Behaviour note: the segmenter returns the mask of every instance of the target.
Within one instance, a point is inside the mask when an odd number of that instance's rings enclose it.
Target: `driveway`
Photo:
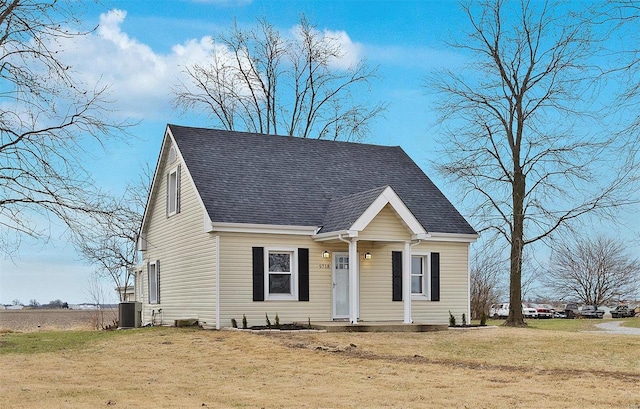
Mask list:
[[[636,328],[622,327],[621,325],[624,321],[608,321],[610,322],[605,322],[597,324],[596,323],[596,327],[602,330],[607,333],[611,334],[634,335],[640,335],[640,328]]]

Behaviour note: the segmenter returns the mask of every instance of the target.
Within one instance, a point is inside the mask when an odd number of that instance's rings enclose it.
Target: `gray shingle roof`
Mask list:
[[[431,181],[400,147],[394,147],[269,135],[168,125],[203,201],[212,222],[312,226],[325,226],[323,232],[342,229],[353,217],[357,218],[382,191],[387,186],[391,186],[427,232],[467,234],[475,234],[474,230]]]
[[[363,192],[361,192],[339,198],[332,199],[329,204],[322,227],[319,233],[348,230],[353,224],[388,186],[383,186]]]

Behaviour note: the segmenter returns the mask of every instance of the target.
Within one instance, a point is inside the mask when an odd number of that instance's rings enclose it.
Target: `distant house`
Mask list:
[[[121,286],[120,286],[116,288],[116,292],[118,293],[118,300],[125,301],[135,301],[136,297],[135,296],[135,288],[134,284],[125,287]]]
[[[143,322],[173,323],[176,319],[197,319],[203,327],[224,328],[246,316],[250,325],[265,324],[265,313],[273,319],[277,313],[281,322],[347,320],[353,324],[363,321],[389,321],[446,324],[450,313],[469,315],[469,247],[479,235],[400,147],[392,147],[167,125],[137,245],[145,260],[136,277],[137,297],[143,304]]]
[[[21,310],[25,307],[22,305],[10,305],[5,307],[7,308],[5,309],[10,310]]]

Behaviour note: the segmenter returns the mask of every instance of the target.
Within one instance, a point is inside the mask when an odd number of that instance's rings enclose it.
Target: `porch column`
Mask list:
[[[358,276],[358,267],[357,244],[357,238],[352,238],[349,244],[349,318],[351,324],[358,324],[358,296],[359,292],[358,285],[359,281]]]
[[[402,285],[402,293],[404,312],[404,323],[412,323],[411,312],[411,270],[412,266],[411,243],[410,241],[405,241],[403,254]]]

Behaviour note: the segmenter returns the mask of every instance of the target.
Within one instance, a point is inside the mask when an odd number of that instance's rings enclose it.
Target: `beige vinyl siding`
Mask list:
[[[151,321],[152,311],[162,309],[162,313],[157,319],[161,319],[163,324],[173,324],[174,320],[191,318],[199,320],[200,324],[206,327],[215,327],[215,292],[216,288],[215,264],[216,236],[204,232],[203,225],[204,212],[185,165],[181,165],[180,212],[167,218],[166,214],[167,174],[178,165],[178,161],[168,165],[166,155],[161,161],[156,183],[156,190],[149,216],[150,224],[147,229],[147,249],[144,253],[145,268],[143,273],[144,287],[144,299],[148,303],[148,277],[146,269],[147,262],[160,261],[160,304],[144,304],[143,320],[146,324]]]
[[[376,216],[358,236],[359,240],[405,240],[410,239],[410,232],[404,224],[402,220],[388,203]]]
[[[324,321],[331,320],[332,307],[331,300],[332,280],[331,259],[323,259],[321,255],[324,250],[332,251],[343,250],[343,246],[315,242],[310,237],[292,235],[231,233],[220,233],[220,296],[221,326],[226,327],[231,326],[231,319],[235,318],[240,326],[243,314],[247,317],[248,325],[266,325],[265,314],[274,322],[277,313],[281,323],[291,322]],[[253,301],[253,280],[252,247],[292,249],[309,248],[309,301],[277,300]]]
[[[443,324],[448,324],[449,311],[457,317],[458,322],[461,322],[461,314],[468,314],[469,303],[468,294],[468,261],[469,243],[443,242],[430,242],[426,241],[411,249],[415,252],[435,252],[440,253],[440,301],[412,300],[412,319],[416,322]]]
[[[412,247],[412,253],[440,253],[440,301],[421,300],[416,297],[412,297],[412,318],[414,322],[437,324],[448,324],[449,310],[460,318],[462,313],[466,313],[468,308],[468,243],[431,242],[425,241]],[[360,252],[369,251],[373,254],[371,260],[359,260],[360,268],[360,319],[364,321],[373,321],[386,320],[395,321],[403,319],[403,301],[392,301],[392,267],[391,263],[392,251],[404,251],[404,243],[374,243],[372,249],[368,249],[366,243],[362,243]]]

